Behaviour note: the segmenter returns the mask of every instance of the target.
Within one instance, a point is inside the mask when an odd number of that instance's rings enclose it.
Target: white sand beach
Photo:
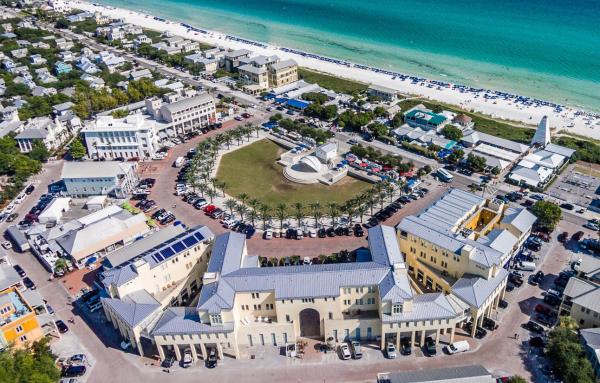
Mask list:
[[[163,32],[167,31],[185,38],[231,49],[248,49],[256,55],[277,55],[283,59],[292,58],[302,67],[370,84],[375,84],[395,89],[403,93],[417,95],[430,99],[462,107],[467,110],[480,112],[496,118],[518,121],[532,126],[536,125],[545,114],[549,117],[550,125],[554,132],[563,131],[600,140],[600,115],[595,114],[526,97],[450,84],[443,84],[438,81],[433,81],[402,74],[392,74],[387,71],[346,62],[275,46],[253,42],[218,32],[202,30],[194,30],[177,22],[166,20],[139,12],[80,1],[70,0],[70,5],[75,8],[93,12],[97,11],[116,19],[121,19],[126,22]]]

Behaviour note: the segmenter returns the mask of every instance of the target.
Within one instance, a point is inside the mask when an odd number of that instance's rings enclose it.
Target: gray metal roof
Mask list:
[[[181,234],[185,232],[185,227],[181,225],[173,225],[162,228],[161,230],[136,241],[129,245],[121,248],[114,252],[113,252],[106,256],[106,259],[110,267],[117,267],[132,260],[141,254],[165,242],[169,239]]]
[[[525,153],[529,148],[529,146],[513,141],[505,139],[482,132],[478,132],[477,134],[480,142],[484,142],[507,150],[519,153]]]
[[[151,330],[152,335],[167,335],[190,334],[197,334],[211,332],[218,332],[220,333],[233,331],[233,323],[226,323],[220,326],[214,326],[201,323],[197,310],[193,307],[171,307],[166,309],[152,331]]]
[[[562,155],[569,158],[572,157],[576,150],[550,143],[550,144],[546,145],[544,149],[549,152],[550,152]]]
[[[126,163],[115,161],[104,161],[100,162],[94,161],[83,161],[79,162],[64,162],[61,174],[61,179],[98,178],[116,178],[118,175],[127,174],[134,165],[130,163]]]
[[[580,334],[585,341],[585,342],[589,347],[593,349],[598,350],[600,349],[600,328],[590,328],[588,329],[582,329],[580,330]]]
[[[584,274],[588,278],[593,278],[600,273],[600,258],[590,255],[581,253],[583,254],[578,254],[578,257],[582,260],[577,270],[580,273]]]
[[[309,265],[265,268],[259,267],[246,267],[247,263],[243,262],[245,255],[245,236],[239,233],[229,232],[218,236],[214,242],[207,272],[216,274],[216,281],[207,283],[202,288],[197,308],[212,313],[217,313],[224,309],[232,309],[235,292],[250,292],[273,291],[277,300],[340,296],[340,288],[371,285],[380,285],[381,300],[399,301],[413,297],[406,272],[403,268],[404,258],[400,252],[394,230],[390,227],[376,227],[369,230],[369,244],[373,261],[352,263]],[[393,266],[400,269],[394,271]]]
[[[466,274],[452,286],[452,293],[473,307],[480,308],[494,291],[508,276],[508,271],[502,268],[498,270],[498,271],[495,277],[489,279],[485,279],[480,276]]]
[[[15,139],[44,139],[48,136],[48,131],[41,129],[34,128],[30,128],[24,130],[15,137]]]
[[[203,104],[209,102],[214,102],[214,99],[208,94],[204,93],[193,97],[188,98],[168,104],[162,106],[161,109],[164,108],[172,113],[174,113],[194,107],[198,105]]]
[[[5,264],[0,264],[0,291],[4,290],[20,282],[21,278],[12,266],[8,264],[4,263]]]
[[[589,292],[599,288],[597,285],[583,279],[577,277],[573,277],[569,279],[569,280],[563,292],[564,296],[574,299],[588,293]]]
[[[524,208],[516,208],[510,207],[505,211],[503,220],[502,218],[502,223],[510,224],[520,231],[522,233],[529,231],[537,219],[537,217]]]
[[[272,64],[271,67],[274,70],[278,70],[293,66],[297,66],[297,62],[292,59],[287,59],[289,60],[285,60]]]
[[[506,230],[499,229],[495,229],[488,233],[487,236],[489,240],[488,246],[500,252],[504,255],[510,253],[518,242],[518,238],[513,235],[510,231]]]
[[[379,383],[431,383],[435,382],[456,383],[491,383],[495,381],[490,372],[484,367],[480,365],[469,365],[465,366],[460,366],[434,369],[428,368],[421,370],[406,371],[390,373],[385,374],[386,378],[377,379]]]
[[[452,189],[417,217],[423,221],[432,223],[449,231],[451,231],[460,221],[464,217],[485,201],[485,199],[474,194],[457,189]]]
[[[161,306],[151,295],[144,290],[142,290],[129,294],[128,296],[122,299],[110,298],[102,298],[102,302],[110,307],[118,317],[130,327],[134,327],[138,325],[158,310]]]
[[[440,293],[430,293],[415,295],[412,301],[412,309],[409,311],[404,311],[399,314],[383,314],[382,320],[385,323],[427,320],[446,319],[454,318],[459,313],[455,307],[450,302],[447,296],[443,293],[439,292]]]

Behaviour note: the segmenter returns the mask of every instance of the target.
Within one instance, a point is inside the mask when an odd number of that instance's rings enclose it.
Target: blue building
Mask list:
[[[66,63],[58,61],[55,65],[55,73],[58,75],[65,74],[71,72],[73,68],[71,64]]]

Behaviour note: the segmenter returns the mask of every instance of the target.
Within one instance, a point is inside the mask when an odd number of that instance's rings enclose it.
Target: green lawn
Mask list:
[[[283,167],[275,162],[283,151],[281,147],[269,140],[262,140],[248,146],[225,155],[221,160],[216,179],[226,182],[226,193],[235,197],[244,193],[274,208],[278,203],[285,203],[289,206],[296,202],[301,202],[306,206],[317,201],[321,203],[325,210],[325,205],[330,202],[342,203],[369,188],[370,184],[348,176],[334,185],[330,186],[319,184],[303,185],[290,182],[283,177],[282,171]]]
[[[324,88],[340,93],[351,94],[357,92],[362,92],[369,88],[367,84],[345,79],[327,74],[310,70],[300,67],[298,73],[300,78],[309,83],[317,83]]]

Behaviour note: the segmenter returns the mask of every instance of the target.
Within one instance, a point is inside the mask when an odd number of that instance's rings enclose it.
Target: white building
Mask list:
[[[43,211],[39,214],[38,218],[39,224],[57,224],[62,219],[63,213],[70,209],[71,198],[66,197],[62,197],[53,199]]]
[[[27,153],[31,151],[35,142],[40,141],[48,150],[52,151],[57,149],[68,139],[69,133],[65,126],[57,119],[53,120],[48,117],[39,117],[28,120],[20,133],[15,138],[22,153]]]
[[[146,111],[156,120],[167,124],[163,129],[166,135],[171,136],[180,133],[186,133],[214,123],[216,122],[216,110],[214,98],[208,94],[204,93],[196,96],[181,99],[174,102],[168,103],[157,97],[146,100]]]
[[[87,161],[83,162],[65,162],[62,169],[61,178],[64,184],[68,196],[76,196],[111,195],[118,198],[126,198],[134,189],[138,180],[136,171],[137,167],[137,162],[99,161]]]
[[[149,119],[140,114],[134,114],[123,118],[117,119],[111,116],[98,116],[95,121],[89,122],[81,131],[86,144],[88,153],[91,158],[101,158],[108,159],[122,157],[126,159],[137,158],[152,158],[158,148],[158,137],[155,121]]]

